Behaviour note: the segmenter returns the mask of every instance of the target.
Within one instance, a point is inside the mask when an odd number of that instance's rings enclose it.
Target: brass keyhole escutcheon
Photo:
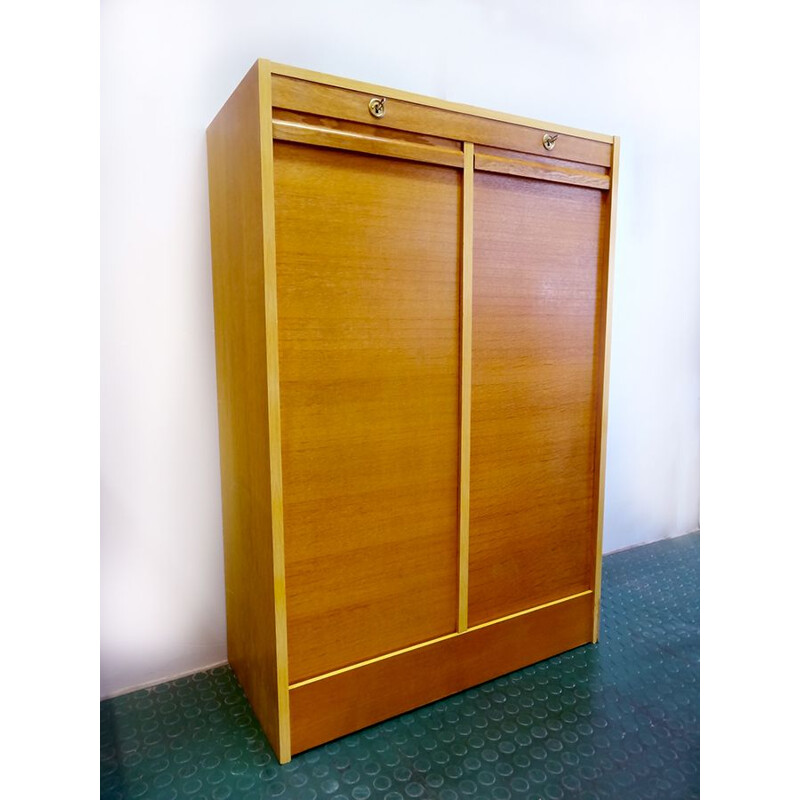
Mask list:
[[[368,105],[370,113],[377,118],[382,118],[386,112],[385,104],[386,102],[386,98],[379,98],[375,97],[370,100]]]
[[[559,134],[555,134],[545,133],[542,140],[543,145],[546,150],[551,151],[555,146],[556,139],[558,138]]]

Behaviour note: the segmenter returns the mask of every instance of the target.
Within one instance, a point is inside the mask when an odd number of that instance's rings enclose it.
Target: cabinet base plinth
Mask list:
[[[592,641],[594,596],[591,592],[586,594],[404,652],[290,688],[291,751],[293,755],[376,723]]]

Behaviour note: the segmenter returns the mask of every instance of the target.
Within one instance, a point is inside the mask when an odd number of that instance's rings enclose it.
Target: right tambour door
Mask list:
[[[606,193],[600,189],[477,170],[474,177],[474,254],[469,576],[469,625],[477,625],[592,588],[596,542],[596,456],[606,276]]]

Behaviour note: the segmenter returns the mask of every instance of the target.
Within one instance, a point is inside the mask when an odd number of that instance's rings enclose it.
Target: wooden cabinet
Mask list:
[[[280,761],[305,749],[597,638],[608,359],[609,303],[618,140],[258,61],[208,128],[208,147],[229,659]]]

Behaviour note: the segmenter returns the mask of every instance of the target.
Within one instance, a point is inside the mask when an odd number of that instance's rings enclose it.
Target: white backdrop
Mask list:
[[[101,696],[203,667],[226,659],[220,498],[205,138],[205,127],[257,57],[623,137],[614,306],[605,527],[605,552],[697,529],[699,509],[699,193],[698,0],[653,3],[646,0],[562,0],[553,3],[518,0],[411,0],[392,2],[348,0],[104,0],[102,5],[101,540]]]

